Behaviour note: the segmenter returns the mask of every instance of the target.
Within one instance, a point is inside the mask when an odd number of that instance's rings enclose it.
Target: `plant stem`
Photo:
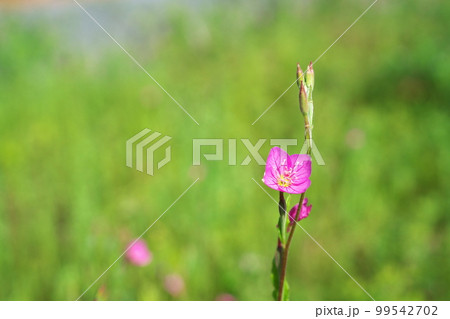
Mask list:
[[[286,244],[286,251],[289,249],[291,241],[292,241],[294,231],[296,227],[295,226],[295,221],[297,221],[300,214],[305,196],[306,191],[305,193],[302,193],[299,202],[299,206],[294,220],[294,224],[290,232],[289,237]],[[286,258],[287,260],[287,257]]]
[[[280,191],[279,206],[279,215],[280,213],[279,221],[279,225],[278,225],[280,233],[280,244],[278,248],[277,248],[280,254],[280,266],[282,266],[282,261],[284,258],[285,253],[286,235],[286,208],[286,204],[283,192]],[[284,275],[280,273],[279,281],[278,294],[278,300],[282,300],[283,296],[284,286]]]
[[[290,230],[289,235],[287,241],[283,243],[283,247],[281,257],[280,277],[280,281],[278,297],[278,301],[283,300],[284,282],[285,282],[288,254],[290,246],[296,226],[295,223],[297,221],[301,211],[306,192],[301,194],[296,214],[294,218],[294,223]],[[307,142],[308,140],[308,145],[307,154],[311,156],[312,149],[311,130],[308,123],[305,128],[305,135]],[[281,201],[281,193],[280,195],[280,203]],[[284,212],[287,215],[286,209]],[[288,222],[291,223],[290,219]]]
[[[288,254],[289,249],[293,236],[295,228],[295,224],[294,224],[290,231],[288,239],[285,245],[283,250],[281,263],[280,282],[278,298],[278,301],[281,301],[283,296],[284,280],[285,282],[287,264]],[[296,221],[301,211],[302,205],[305,195],[305,193],[302,193],[300,198],[299,205],[294,221]]]
[[[290,227],[289,235],[287,241],[285,237],[286,231],[286,218],[288,215],[286,211],[286,207],[284,207],[284,212],[282,212],[282,208],[281,204],[284,199],[281,191],[280,194],[280,203],[279,207],[280,211],[280,218],[279,227],[284,227],[280,229],[282,235],[281,248],[280,246],[281,258],[280,273],[278,295],[278,301],[283,300],[284,287],[285,283],[288,254],[290,246],[296,226],[295,223],[296,223],[301,212],[306,191],[301,194],[299,202],[297,211],[294,218],[292,227]],[[307,143],[307,155],[311,156],[312,150],[312,113],[313,109],[312,100],[312,89],[308,95],[307,103],[310,104],[308,108],[311,113],[305,114],[304,112],[305,135],[305,139]],[[301,94],[300,95],[300,107],[302,110],[302,105]],[[288,219],[288,225],[292,222]]]
[[[280,237],[283,247],[286,242],[286,226],[285,228],[286,222],[286,213],[287,205],[284,197],[284,193],[280,191],[279,206],[279,211],[280,217],[279,221]]]

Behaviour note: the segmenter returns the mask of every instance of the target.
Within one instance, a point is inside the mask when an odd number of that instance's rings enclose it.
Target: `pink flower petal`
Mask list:
[[[295,194],[304,193],[311,183],[309,179],[311,172],[311,159],[309,155],[301,154],[296,154],[289,156],[285,151],[278,147],[273,147],[270,152],[267,159],[263,182],[270,188],[283,192]]]
[[[303,219],[308,217],[311,211],[312,205],[307,206],[308,200],[306,197],[303,201],[302,206],[302,208],[298,217],[297,221],[299,221]],[[290,210],[289,214],[290,218],[290,223],[293,224],[294,222],[294,220],[298,210],[299,204],[297,204]]]
[[[288,187],[287,187],[285,192],[292,194],[299,194],[303,193],[310,187],[311,183],[312,182],[308,179],[306,179],[303,183],[299,184],[293,184]]]

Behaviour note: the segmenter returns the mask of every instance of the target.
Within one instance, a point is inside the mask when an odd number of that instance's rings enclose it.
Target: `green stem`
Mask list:
[[[280,242],[280,247],[277,248],[280,254],[281,262],[284,258],[285,253],[286,235],[286,203],[284,197],[284,193],[280,191],[279,210],[280,215],[279,220]],[[282,300],[283,296],[284,286],[284,280],[285,274],[281,273],[279,279],[278,296],[278,300]],[[281,272],[284,269],[281,267]]]
[[[288,238],[286,242],[282,242],[283,247],[281,256],[280,275],[280,282],[278,296],[278,301],[284,300],[283,299],[284,283],[285,281],[287,264],[289,248],[292,241],[293,235],[296,228],[295,222],[297,221],[301,211],[306,192],[301,194],[297,211],[295,216],[294,223],[290,230]],[[307,125],[306,130],[306,138],[309,142],[308,144],[307,155],[311,155],[312,150],[311,131]],[[284,213],[287,215],[285,209]],[[290,219],[288,222],[291,223]],[[281,196],[280,199],[281,202]]]
[[[283,299],[283,291],[286,274],[287,263],[288,257],[289,248],[292,240],[295,229],[295,224],[294,224],[290,231],[288,239],[284,247],[282,257],[281,263],[280,284],[278,297],[278,301],[284,300]],[[302,193],[300,198],[299,205],[294,221],[296,221],[301,211],[302,205],[305,195],[305,193]]]
[[[284,193],[280,191],[279,207],[279,211],[280,217],[279,221],[280,239],[283,245],[286,243],[286,229],[285,224],[286,226],[286,212],[285,214],[287,207],[286,202],[284,197]]]

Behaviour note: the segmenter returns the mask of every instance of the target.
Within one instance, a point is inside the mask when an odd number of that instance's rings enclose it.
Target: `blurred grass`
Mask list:
[[[148,300],[171,299],[162,284],[165,274],[179,273],[187,284],[181,300],[214,300],[219,293],[230,293],[240,300],[271,299],[270,265],[275,246],[277,210],[271,199],[251,180],[260,181],[264,169],[253,162],[248,166],[228,166],[226,162],[204,162],[201,167],[192,167],[192,138],[249,138],[254,143],[260,138],[302,138],[296,88],[289,90],[253,127],[251,123],[293,82],[296,62],[305,65],[319,56],[371,2],[345,1],[302,1],[206,3],[199,1],[183,3],[88,3],[87,8],[201,124],[197,126],[78,8],[69,4],[38,8],[0,9],[0,285],[1,300],[74,300],[124,251],[126,244],[145,230],[197,177],[201,179],[144,237],[154,255],[153,264],[139,269],[120,261],[82,298],[91,301],[102,284],[110,300]],[[450,172],[449,88],[450,72],[448,36],[450,5],[437,1],[379,2],[316,64],[315,115],[314,138],[327,166],[314,166],[308,197],[313,206],[312,215],[301,223],[376,300],[448,300],[450,296],[449,176]],[[368,296],[301,231],[296,232],[287,272],[293,300],[367,300]],[[146,127],[172,137],[172,161],[151,177],[125,166],[124,141]],[[247,155],[240,144],[238,163]],[[270,147],[267,142],[260,153],[265,157]]]

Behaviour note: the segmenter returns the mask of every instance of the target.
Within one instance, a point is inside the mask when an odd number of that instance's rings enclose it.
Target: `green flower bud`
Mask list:
[[[307,116],[308,115],[309,107],[307,93],[306,87],[304,81],[301,81],[300,84],[299,98],[300,110],[304,116]]]
[[[297,65],[296,79],[297,77],[297,84],[300,89],[301,85],[301,81],[304,79],[302,79],[303,75],[303,72],[301,68],[299,62]]]
[[[309,65],[308,65],[305,77],[306,87],[307,85],[308,90],[309,92],[310,90],[311,94],[314,87],[314,72],[312,63],[311,61]]]

